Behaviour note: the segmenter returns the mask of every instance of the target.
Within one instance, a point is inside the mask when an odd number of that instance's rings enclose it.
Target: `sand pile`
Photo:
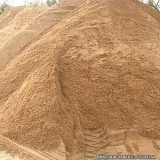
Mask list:
[[[107,130],[114,129],[138,129],[142,126],[154,130],[155,138],[160,138],[160,68],[160,23],[159,19],[160,15],[155,11],[135,0],[98,0],[96,1],[88,1],[80,7],[69,14],[30,44],[25,48],[6,65],[0,73],[0,105],[1,109],[0,118],[0,132],[5,136],[21,144],[37,149],[44,149],[51,150],[59,146],[60,142],[63,141],[68,152],[84,153],[85,152],[91,153],[104,148],[109,143],[104,139],[104,134]],[[93,137],[100,138],[92,142]]]
[[[0,42],[1,40],[0,49],[0,70],[2,70],[5,65],[16,55],[18,54],[31,43],[36,40],[36,38],[42,34],[61,19],[67,14],[74,9],[79,5],[79,3],[73,2],[73,6],[69,6],[65,4],[62,3],[56,7],[41,6],[35,7],[37,8],[27,7],[17,7],[6,10],[0,17]]]
[[[61,0],[61,3],[57,4],[60,6],[71,6],[78,5],[79,6],[87,1],[88,0]]]
[[[25,45],[40,32],[44,31],[43,30],[43,29],[36,31],[38,30],[33,30],[32,28],[28,29],[26,28],[28,24],[30,24],[35,23],[35,19],[42,13],[46,11],[49,7],[38,7],[34,9],[30,7],[16,7],[12,9],[7,9],[0,17],[0,42],[1,40],[0,49],[0,71],[4,66],[5,64],[17,54],[17,52],[20,52]],[[49,26],[47,25],[45,29]],[[39,26],[36,24],[35,24],[35,25]]]
[[[10,39],[13,35],[14,34],[22,30],[27,24],[32,22],[35,17],[42,13],[44,11],[48,9],[50,7],[40,6],[34,9],[30,7],[17,7],[5,10],[5,12],[1,15],[0,20],[0,34],[2,43],[1,44],[0,48],[2,49],[2,48],[6,42],[6,41]]]

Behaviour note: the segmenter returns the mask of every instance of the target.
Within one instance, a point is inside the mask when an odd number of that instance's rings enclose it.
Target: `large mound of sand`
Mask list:
[[[46,29],[47,30],[55,24],[59,22],[63,17],[71,11],[84,2],[84,0],[79,0],[81,1],[72,1],[72,5],[71,6],[71,1],[62,1],[58,6],[54,7],[43,6],[39,6],[35,8],[29,7],[17,7],[9,9],[6,10],[0,17],[0,42],[1,40],[0,47],[0,70],[2,70],[7,63],[16,55],[22,52],[22,50],[26,48],[32,42],[37,40],[37,37],[45,33]]]
[[[68,152],[93,152],[97,149],[102,149],[109,143],[103,140],[104,136],[103,132],[112,129],[139,129],[141,126],[154,130],[155,138],[160,138],[160,55],[160,25],[159,14],[136,0],[98,0],[96,1],[88,1],[80,7],[69,14],[47,31],[11,60],[3,69],[0,73],[0,106],[1,110],[0,117],[0,132],[5,136],[21,144],[38,149],[46,149],[50,150],[55,148],[63,141]],[[100,145],[96,140],[91,143],[89,142],[98,136],[102,136]],[[94,138],[91,133],[94,133]]]

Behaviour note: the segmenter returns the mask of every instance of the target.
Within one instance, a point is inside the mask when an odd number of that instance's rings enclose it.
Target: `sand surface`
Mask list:
[[[160,15],[151,8],[141,3],[137,0],[110,0],[80,1],[64,1],[55,8],[44,8],[38,9],[34,18],[28,16],[29,22],[26,26],[20,21],[21,32],[17,31],[16,38],[10,33],[6,39],[6,42],[1,45],[0,58],[1,65],[0,78],[0,143],[5,148],[15,155],[22,153],[20,158],[50,160],[97,160],[96,156],[100,154],[148,154],[155,155],[160,159],[160,63]],[[15,16],[26,12],[32,14],[25,8],[21,8]],[[14,25],[14,21],[11,23],[3,26],[5,32],[10,25]],[[8,13],[3,13],[2,20]],[[22,37],[20,42],[18,36]],[[12,41],[8,41],[9,37]],[[0,32],[3,33],[1,28]]]
[[[22,160],[17,157],[13,157],[9,154],[8,154],[5,152],[0,152],[0,160]]]

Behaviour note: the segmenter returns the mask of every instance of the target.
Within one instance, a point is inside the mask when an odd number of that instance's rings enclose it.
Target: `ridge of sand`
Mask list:
[[[146,135],[154,140],[152,150],[158,155],[156,147],[159,143],[160,133],[160,118],[159,120],[160,94],[160,26],[159,15],[153,10],[148,9],[148,7],[135,0],[98,0],[96,1],[88,1],[80,7],[69,14],[43,34],[9,62],[0,73],[0,105],[1,109],[0,118],[0,133],[20,144],[40,150],[51,150],[57,148],[63,139],[66,149],[73,157],[79,155],[80,156],[72,159],[94,159],[96,153],[102,153],[108,150],[108,146],[110,152],[116,151],[111,146],[119,146],[114,142],[110,147],[107,139],[109,135],[108,130],[129,129],[139,129],[141,126],[152,130]],[[131,141],[127,142],[124,143],[120,142],[123,146],[120,152],[125,153],[139,153],[136,145],[130,146]],[[147,141],[152,145],[152,140],[146,139],[143,144]],[[151,149],[146,147],[145,152]],[[146,136],[144,132],[142,136]],[[148,134],[153,134],[151,137]]]

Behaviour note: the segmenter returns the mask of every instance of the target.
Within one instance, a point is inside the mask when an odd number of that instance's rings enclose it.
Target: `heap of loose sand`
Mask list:
[[[95,1],[88,1],[80,7],[69,14],[58,23],[52,27],[16,56],[8,63],[0,73],[0,105],[1,109],[0,118],[0,133],[21,144],[38,149],[52,149],[57,147],[63,138],[67,151],[85,151],[85,140],[95,129],[97,133],[102,128],[110,129],[127,128],[137,128],[144,126],[154,129],[157,139],[160,135],[160,69],[160,15],[150,8],[135,0],[97,0]]]
[[[68,1],[63,1],[58,5],[55,7],[41,6],[35,7],[37,8],[27,7],[17,7],[5,10],[5,11],[0,17],[0,66],[0,70],[2,70],[5,65],[13,58],[18,54],[31,43],[34,41],[36,41],[38,36],[45,33],[45,31],[49,29],[52,26],[57,23],[67,14],[84,2],[84,0],[74,1],[66,0]]]

